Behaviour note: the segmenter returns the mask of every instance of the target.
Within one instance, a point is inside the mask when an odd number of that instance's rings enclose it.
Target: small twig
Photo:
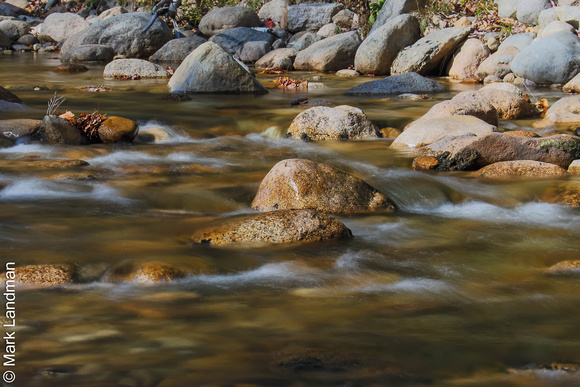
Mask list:
[[[55,115],[56,112],[59,107],[66,99],[65,97],[58,97],[57,99],[57,93],[56,91],[54,95],[48,102],[47,116],[48,115]]]

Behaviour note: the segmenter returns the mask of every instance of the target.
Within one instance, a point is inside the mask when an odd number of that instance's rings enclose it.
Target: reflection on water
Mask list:
[[[184,103],[160,100],[167,93],[166,80],[118,81],[101,79],[102,67],[95,65],[82,74],[51,73],[59,60],[49,55],[0,56],[0,84],[16,92],[33,110],[4,117],[42,118],[47,100],[56,92],[68,99],[62,107],[77,113],[98,108],[100,112],[135,119],[141,124],[141,139],[131,146],[64,147],[26,144],[0,149],[0,257],[19,264],[68,263],[78,267],[82,283],[49,289],[18,289],[17,386],[320,386],[451,385],[570,386],[579,384],[580,342],[580,282],[577,277],[546,276],[544,270],[557,262],[580,258],[579,217],[576,209],[536,201],[542,191],[558,180],[491,182],[463,175],[412,172],[409,158],[388,148],[390,141],[307,143],[261,137],[259,133],[272,126],[282,132],[301,109],[289,106],[292,99],[303,95],[361,107],[378,125],[399,127],[428,110],[433,104],[473,85],[448,84],[452,92],[429,100],[414,102],[389,99],[347,98],[341,93],[368,78],[345,80],[326,73],[321,81],[328,86],[310,93],[287,93],[275,88],[266,97],[196,96]],[[263,176],[281,159],[298,157],[328,163],[360,176],[390,196],[402,210],[396,214],[342,217],[355,236],[351,241],[254,249],[213,249],[188,245],[188,237],[195,229],[218,217],[250,212],[249,205]],[[176,282],[150,285],[100,280],[118,262],[163,262],[186,268],[189,274]],[[35,160],[78,159],[90,164],[65,169],[37,167]],[[114,91],[99,93],[81,92],[80,87],[106,85]],[[535,90],[553,100],[559,96],[554,90]],[[267,86],[274,78],[261,77]],[[295,76],[306,78],[314,74],[302,73]]]

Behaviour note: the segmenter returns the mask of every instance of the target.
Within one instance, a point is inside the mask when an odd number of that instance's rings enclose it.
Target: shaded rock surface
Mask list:
[[[260,211],[269,211],[281,209],[315,209],[321,211],[338,214],[345,214],[393,211],[396,207],[387,197],[361,179],[331,166],[304,159],[288,159],[277,163],[268,173],[262,181],[251,207]]]
[[[374,124],[367,117],[362,110],[351,106],[343,105],[334,108],[322,106],[313,107],[302,112],[293,120],[288,130],[288,135],[295,139],[312,140],[338,140],[378,138],[378,131]]]
[[[151,61],[168,62],[182,62],[186,57],[203,43],[207,42],[206,38],[196,35],[190,37],[175,39],[169,41],[149,58]]]
[[[20,98],[10,91],[1,86],[0,87],[0,100],[4,100],[5,101],[14,103],[18,103],[22,102]]]
[[[396,17],[400,15],[407,14],[420,9],[425,5],[426,1],[424,0],[390,0],[384,2],[382,7],[369,33],[369,36],[384,25],[391,19]]]
[[[213,36],[232,28],[241,27],[257,27],[261,25],[261,22],[258,16],[252,8],[241,6],[236,6],[232,7],[224,7],[212,9],[200,20],[199,29],[204,36]]]
[[[16,20],[2,20],[0,23],[0,30],[12,41],[16,41],[22,36],[29,33],[30,29],[30,25],[24,21]]]
[[[42,141],[51,144],[57,144],[80,145],[86,143],[86,139],[77,128],[65,119],[56,116],[46,115],[42,121],[42,124],[34,136],[38,138]]]
[[[346,95],[394,95],[408,93],[413,93],[417,94],[424,93],[437,93],[447,91],[447,88],[433,80],[427,78],[413,72],[397,75],[382,78],[384,79],[364,83],[350,89],[345,92]]]
[[[0,136],[10,139],[14,141],[27,136],[32,136],[35,131],[40,127],[42,122],[41,120],[27,119],[14,119],[10,120],[0,120]]]
[[[384,25],[377,29],[364,40],[357,50],[354,62],[355,69],[364,74],[376,74],[378,75],[389,74],[392,63],[398,54],[403,48],[416,42],[420,37],[420,29],[419,24],[416,18],[408,14],[404,14],[393,18],[387,21]]]
[[[342,222],[324,213],[313,210],[281,210],[252,215],[244,215],[218,221],[211,225],[196,231],[191,238],[192,242],[198,244],[207,244],[211,246],[222,246],[235,243],[240,244],[274,244],[300,242],[309,242],[338,239],[346,239],[352,236],[351,232]]]
[[[489,134],[497,131],[496,126],[491,125],[474,116],[466,115],[451,116],[429,119],[420,120],[411,125],[392,142],[391,147],[398,149],[421,147],[449,137],[454,137],[469,134],[480,136]]]
[[[106,65],[103,74],[104,78],[126,77],[130,77],[137,74],[140,78],[169,78],[170,76],[168,72],[162,67],[146,60],[131,58],[129,59],[118,59],[111,62]]]
[[[113,60],[115,53],[112,47],[106,45],[94,44],[87,44],[71,48],[61,55],[61,62],[65,63],[70,62],[100,62],[107,63]]]
[[[244,67],[218,45],[212,42],[208,42],[203,44],[191,53],[188,56],[177,69],[169,82],[169,87],[172,92],[203,93],[234,93],[238,94],[245,93],[263,94],[268,92],[248,70]]]
[[[209,41],[213,42],[219,45],[227,52],[232,55],[236,54],[240,55],[245,45],[251,42],[264,42],[270,47],[276,38],[274,35],[268,32],[260,31],[246,27],[237,27],[235,28],[231,28],[211,37]]]
[[[391,74],[400,74],[408,72],[416,72],[420,74],[427,75],[436,70],[443,59],[453,51],[467,36],[471,31],[470,27],[453,27],[439,30],[424,37],[412,45],[402,50],[393,62],[391,68]]]
[[[354,64],[354,59],[358,48],[361,43],[361,39],[357,31],[353,31],[333,36],[313,44],[307,48],[299,52],[296,57],[294,63],[295,70],[314,71],[337,71],[348,67]]]
[[[166,43],[173,38],[172,32],[165,23],[158,19],[155,22],[145,33],[140,33],[148,23],[151,17],[150,13],[142,12],[136,12],[113,16],[104,20],[100,20],[90,25],[89,27],[67,39],[61,49],[61,53],[66,54],[68,50],[81,45],[92,44],[100,44],[112,47],[116,55],[123,55],[130,58],[146,58],[153,54]]]
[[[565,176],[568,172],[561,167],[556,165],[538,161],[524,160],[514,160],[494,163],[486,166],[477,171],[477,175],[485,177],[512,177],[516,176],[533,178],[544,177],[550,177]]]

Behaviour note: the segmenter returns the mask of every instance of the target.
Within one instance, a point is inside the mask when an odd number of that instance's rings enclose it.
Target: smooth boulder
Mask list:
[[[132,77],[136,75],[140,78],[169,78],[170,76],[168,72],[163,67],[148,61],[141,59],[130,58],[128,59],[118,59],[111,62],[105,66],[103,74],[104,78],[117,78]]]
[[[284,69],[290,69],[287,67],[293,67],[292,64],[298,52],[295,48],[281,48],[269,52],[262,57],[257,61],[256,60],[255,66],[259,68],[272,68],[281,67]]]
[[[171,92],[176,93],[224,93],[243,94],[247,93],[258,94],[263,94],[268,92],[253,75],[253,74],[218,45],[212,42],[208,42],[203,44],[191,53],[175,71],[168,84]]]
[[[103,121],[98,128],[98,138],[104,143],[131,142],[137,135],[139,131],[138,125],[135,121],[122,117],[112,116]]]
[[[194,36],[171,40],[168,42],[151,56],[148,60],[155,62],[183,62],[188,55],[208,40],[195,34]]]
[[[447,74],[452,78],[461,80],[466,78],[475,77],[479,66],[486,59],[490,56],[490,50],[485,44],[478,39],[468,39],[457,48],[454,53],[447,66]]]
[[[211,37],[209,41],[213,42],[219,45],[227,52],[232,55],[240,55],[244,49],[245,45],[251,42],[261,42],[266,43],[269,48],[275,40],[275,36],[269,32],[261,31],[246,27],[237,27],[229,29]]]
[[[396,95],[408,93],[420,94],[427,93],[437,93],[446,92],[447,88],[433,80],[420,75],[414,72],[411,72],[403,74],[390,76],[379,80],[363,83],[346,91],[344,95],[368,95],[381,96]]]
[[[312,209],[335,214],[348,214],[378,212],[390,212],[395,210],[395,205],[382,193],[362,180],[350,174],[329,165],[302,159],[290,159],[281,161],[274,166],[263,179],[256,195],[250,207],[259,211],[269,211],[287,209]]]
[[[354,62],[355,69],[361,73],[366,74],[373,74],[380,75],[389,74],[392,63],[400,51],[404,48],[416,42],[420,37],[420,30],[419,23],[416,18],[408,14],[404,14],[388,20],[383,26],[377,29],[364,40],[357,50]]]
[[[477,171],[477,176],[488,177],[508,177],[506,178],[519,177],[533,178],[554,177],[565,176],[568,172],[563,168],[553,164],[529,160],[514,160],[494,163],[486,166]]]
[[[337,71],[353,65],[356,52],[362,41],[357,31],[354,31],[336,35],[313,44],[304,50],[300,51],[296,57],[294,63],[295,70],[310,71]]]
[[[328,240],[347,239],[352,236],[351,231],[340,221],[326,214],[313,210],[282,210],[258,214],[238,216],[217,221],[194,232],[191,238],[192,243],[213,246],[225,246],[233,244],[252,245],[277,244],[303,242],[312,242]]]
[[[287,16],[288,30],[292,32],[316,30],[327,24],[332,22],[332,17],[336,15],[343,7],[343,5],[339,3],[317,3],[311,4],[304,3],[300,4],[289,6],[287,12]]]
[[[391,19],[396,17],[400,15],[407,14],[418,10],[425,6],[426,0],[389,0],[384,2],[382,7],[374,22],[372,27],[369,33],[369,36],[384,25]]]
[[[535,122],[533,126],[539,128],[543,128],[552,126],[561,130],[570,129],[574,130],[578,127],[580,127],[580,96],[577,95],[573,96],[562,98],[553,104],[548,110],[541,121]]]
[[[35,137],[40,139],[43,142],[50,144],[57,144],[78,145],[85,144],[87,141],[81,132],[67,120],[58,116],[46,115],[42,121],[41,126],[35,134]]]
[[[48,15],[41,26],[41,33],[50,37],[57,42],[62,42],[75,34],[80,32],[89,27],[92,24],[79,15],[71,13],[53,13]]]
[[[89,44],[85,45],[81,45],[70,49],[61,55],[61,62],[65,63],[72,62],[94,62],[107,63],[113,60],[115,53],[112,47],[106,45],[94,44]]]
[[[310,140],[335,140],[370,139],[378,137],[378,131],[374,124],[367,117],[362,110],[351,106],[344,105],[333,108],[324,106],[316,106],[299,113],[292,122],[288,130],[287,136],[297,139]]]
[[[260,19],[256,13],[252,8],[243,6],[233,6],[229,7],[215,8],[208,12],[201,20],[199,24],[199,29],[203,35],[210,37],[218,34],[230,29],[238,27],[257,27],[261,25]]]
[[[136,12],[113,16],[104,20],[99,20],[84,30],[68,38],[64,43],[61,49],[62,54],[75,47],[88,44],[98,44],[107,45],[113,48],[115,55],[122,55],[129,58],[146,58],[150,56],[154,53],[166,43],[173,38],[172,32],[165,23],[158,18],[146,32],[142,33],[142,31],[151,18],[151,14],[144,12]]]
[[[520,49],[514,46],[505,46],[494,53],[484,60],[479,66],[476,73],[476,76],[482,78],[492,75],[502,78],[512,72],[511,63],[516,56],[520,53]]]

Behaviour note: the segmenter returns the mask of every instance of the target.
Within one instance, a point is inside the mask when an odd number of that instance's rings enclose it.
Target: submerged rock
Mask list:
[[[569,260],[565,261],[559,262],[558,263],[546,269],[546,273],[554,275],[569,274],[573,274],[580,275],[580,260]]]
[[[145,284],[149,284],[161,282],[169,282],[186,277],[188,273],[185,269],[174,265],[162,262],[135,262],[129,261],[119,263],[105,273],[102,280],[106,282],[131,282]]]
[[[189,55],[177,69],[169,82],[169,87],[172,93],[226,93],[241,94],[245,93],[262,94],[268,92],[253,75],[251,72],[215,43],[207,42],[200,46]]]
[[[351,231],[340,221],[324,213],[313,210],[282,210],[250,215],[243,215],[221,220],[197,231],[191,236],[191,241],[196,244],[206,244],[212,246],[223,246],[231,244],[248,244],[252,245],[275,244],[299,242],[309,242],[338,239],[346,239],[352,236]]]
[[[15,141],[24,137],[32,136],[36,130],[40,127],[42,122],[41,120],[27,119],[13,119],[11,120],[0,120],[0,137],[4,137],[13,141]]]
[[[556,203],[566,205],[572,207],[580,207],[580,183],[576,181],[569,181],[549,187],[542,195],[541,200],[548,203]]]
[[[351,106],[343,105],[334,108],[330,107],[320,106],[313,107],[302,112],[293,120],[288,130],[287,136],[297,139],[308,140],[340,140],[363,139],[375,138],[379,137],[377,128],[360,109]]]
[[[364,83],[345,91],[345,95],[397,95],[407,93],[413,93],[417,94],[428,93],[438,93],[448,91],[445,87],[437,82],[422,76],[414,72],[410,72],[404,74],[396,75],[383,78],[384,79]]]
[[[5,283],[8,280],[14,280],[16,284],[22,284],[48,286],[62,285],[68,283],[73,282],[76,276],[76,272],[73,266],[64,264],[46,264],[42,265],[31,265],[16,267],[14,271],[14,278],[10,275],[3,273],[0,276],[0,281]]]
[[[395,210],[395,205],[384,195],[376,189],[357,177],[331,166],[304,159],[288,159],[277,163],[264,178],[251,205],[252,208],[261,211],[269,211],[283,209],[314,209],[330,213],[341,214],[380,212],[390,212]]]

